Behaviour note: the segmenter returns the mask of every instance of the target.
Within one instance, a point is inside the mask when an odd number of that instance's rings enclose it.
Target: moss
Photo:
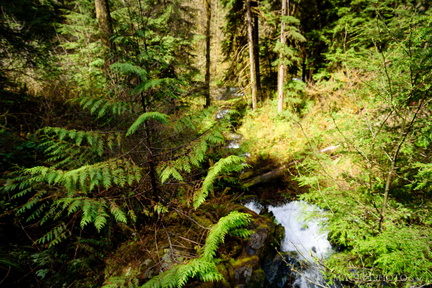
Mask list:
[[[259,263],[259,257],[255,255],[253,255],[253,256],[236,259],[231,261],[230,264],[233,269],[235,269],[239,267],[252,267],[256,266],[257,263]]]
[[[238,287],[259,288],[264,286],[265,280],[265,274],[261,267],[260,260],[258,256],[254,255],[252,256],[238,259],[234,260],[229,263],[229,272],[230,282],[233,287]]]

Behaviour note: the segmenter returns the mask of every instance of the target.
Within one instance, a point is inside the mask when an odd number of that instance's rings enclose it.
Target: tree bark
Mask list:
[[[113,42],[111,40],[111,36],[113,35],[112,20],[110,13],[110,9],[109,7],[108,0],[95,0],[95,4],[96,16],[100,32],[102,43],[106,51],[106,69],[112,63],[112,59],[110,58],[109,53],[113,51],[115,47]]]
[[[279,178],[285,175],[293,165],[300,163],[303,159],[299,160],[295,160],[283,166],[279,167],[261,175],[252,178],[246,179],[242,181],[243,187],[248,188],[257,185],[267,183],[274,180]]]
[[[206,50],[205,79],[205,101],[206,99],[205,107],[209,107],[211,105],[210,88],[210,73],[211,57],[210,53],[211,37],[211,15],[212,17],[211,10],[211,0],[205,0],[206,20],[206,30],[205,34],[206,40]]]
[[[287,70],[287,65],[282,62],[284,57],[282,52],[279,57],[279,61],[280,61],[278,68],[278,113],[281,113],[283,110],[284,100],[285,102],[285,97],[283,87],[285,83],[286,72]],[[282,45],[286,45],[285,24],[286,26],[285,21],[281,20],[281,30],[280,41]],[[288,0],[282,0],[282,11],[281,15],[283,16],[287,16],[288,14]]]
[[[249,52],[251,85],[251,90],[252,106],[253,110],[256,110],[257,108],[258,86],[257,83],[257,74],[255,54],[254,50],[253,23],[251,4],[251,0],[247,0],[247,16],[248,36]]]
[[[258,97],[257,101],[261,101],[263,99],[260,99],[261,95],[260,90],[261,92],[260,72],[260,67],[259,46],[259,22],[258,15],[253,15],[254,24],[253,27],[253,31],[254,31],[253,35],[255,64],[256,73],[257,91],[257,97]]]

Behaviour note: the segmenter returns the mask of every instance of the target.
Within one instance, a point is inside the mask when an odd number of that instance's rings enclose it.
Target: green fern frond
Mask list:
[[[54,167],[60,167],[64,165],[68,167],[79,166],[85,163],[88,163],[97,159],[107,151],[113,150],[115,146],[120,146],[123,137],[121,133],[105,133],[97,131],[80,131],[72,129],[67,129],[56,127],[45,127],[38,132],[43,134],[42,139],[43,139],[42,146],[45,147],[45,153],[50,157],[48,160],[56,163]]]
[[[102,186],[107,189],[113,185],[117,185],[122,187],[127,184],[131,185],[132,183],[137,182],[141,179],[141,168],[126,160],[118,159],[114,159],[90,165],[84,165],[78,168],[67,171],[47,167],[39,166],[27,169],[22,172],[30,177],[22,181],[23,188],[30,186],[35,183],[39,183],[43,182],[48,184],[52,184],[64,186],[67,190],[73,192],[79,190],[86,192],[91,191],[96,187]]]
[[[204,109],[198,112],[191,113],[187,115],[185,115],[174,124],[174,129],[176,133],[181,133],[182,131],[189,130],[197,131],[200,134],[204,134],[208,130],[215,126],[216,122],[214,115],[215,108],[207,108],[209,109]]]
[[[215,129],[206,132],[202,137],[200,137],[195,141],[191,141],[187,150],[182,150],[183,155],[179,155],[173,160],[160,163],[159,171],[159,175],[163,184],[165,182],[171,177],[179,181],[183,181],[183,176],[179,173],[183,172],[190,173],[192,169],[192,166],[199,167],[206,158],[210,146],[222,144],[225,142],[223,135],[219,129]]]
[[[34,206],[35,205],[39,203],[41,199],[45,197],[48,193],[46,190],[42,189],[38,189],[36,193],[23,205],[18,209],[17,208],[17,213],[20,214],[32,209]],[[15,195],[11,196],[14,198],[18,198],[13,196],[15,196]],[[27,195],[25,194],[23,195],[19,195],[22,196]],[[33,191],[29,189],[28,191]]]
[[[82,212],[82,216],[80,224],[82,228],[92,223],[99,232],[106,224],[108,220],[109,216],[108,211],[114,218],[118,222],[127,223],[127,218],[126,214],[114,201],[110,201],[103,199],[94,199],[86,197],[64,197],[60,199],[55,201],[54,206],[59,207],[61,211],[67,211],[68,215],[81,211]]]
[[[223,243],[226,235],[229,233],[231,234],[233,231],[237,231],[237,236],[239,231],[243,231],[239,234],[244,237],[249,236],[251,232],[245,232],[248,230],[237,230],[247,225],[251,222],[250,214],[246,213],[242,213],[237,211],[233,211],[226,216],[221,218],[211,229],[206,239],[206,240],[201,257],[205,259],[212,259],[215,257],[217,249],[220,243]]]
[[[183,177],[181,175],[178,171],[178,170],[173,167],[167,166],[167,168],[166,166],[160,174],[161,182],[161,183],[165,183],[171,176],[175,179],[181,181],[183,181]]]
[[[118,222],[127,223],[127,217],[125,212],[120,209],[117,204],[113,201],[109,201],[109,206],[110,212],[114,217],[114,219]],[[132,219],[134,218],[132,214]],[[136,216],[135,217],[136,219]]]
[[[96,199],[84,198],[82,202],[83,203],[82,208],[82,215],[80,223],[82,229],[83,228],[92,223],[99,232],[106,225],[108,216],[110,216],[106,212],[106,208],[107,204],[105,199]]]
[[[163,113],[157,112],[146,112],[139,116],[132,125],[131,125],[126,134],[126,136],[129,136],[137,131],[140,126],[145,122],[150,119],[153,119],[158,121],[164,124],[168,123],[168,120],[169,116]]]
[[[144,92],[151,88],[154,88],[168,81],[168,79],[163,78],[161,79],[150,79],[142,82],[135,87],[133,91],[134,93],[139,94]]]
[[[145,81],[148,77],[148,71],[145,69],[132,63],[124,63],[116,62],[110,66],[111,69],[118,73],[126,75],[132,74],[138,76],[141,80]]]
[[[48,247],[51,247],[57,244],[58,244],[68,237],[69,233],[67,232],[69,232],[65,224],[62,222],[36,241],[36,243],[41,244],[48,244]]]
[[[98,202],[99,205],[95,211],[96,211],[96,215],[93,221],[93,225],[94,225],[98,232],[106,225],[108,216],[109,216],[106,212],[104,203],[103,205],[99,199]]]
[[[252,235],[253,233],[253,231],[246,229],[235,229],[230,232],[230,235],[235,236],[242,238],[246,238]]]
[[[150,281],[139,287],[144,288],[168,288],[166,287],[180,288],[186,285],[189,279],[196,277],[204,281],[213,282],[219,281],[223,279],[223,275],[218,272],[216,264],[214,261],[208,261],[201,258],[197,258],[190,261],[180,265],[178,265],[163,273],[153,278]]]
[[[118,100],[120,99],[98,98],[94,98],[85,96],[87,97],[82,97],[72,100],[77,103],[84,109],[88,109],[92,115],[96,113],[98,118],[103,117],[109,113],[114,116],[118,116],[123,115],[132,110],[129,103]]]
[[[196,209],[203,203],[210,192],[213,188],[213,184],[218,176],[223,173],[227,173],[237,171],[241,171],[244,167],[242,164],[244,160],[238,156],[232,155],[225,158],[220,159],[215,165],[210,168],[208,173],[206,177],[203,182],[201,189],[195,193],[193,206]]]
[[[80,197],[74,198],[66,198],[66,197],[57,201],[58,205],[62,204],[62,208],[63,210],[67,210],[68,215],[74,214],[75,213],[81,208],[84,198]]]
[[[223,243],[224,239],[227,234],[240,229],[251,222],[250,215],[246,213],[241,213],[237,211],[233,211],[228,215],[220,219],[211,229],[207,237],[205,244],[199,257],[174,267],[153,278],[140,287],[143,288],[165,288],[167,287],[180,288],[186,285],[191,278],[197,278],[205,282],[214,282],[223,280],[223,275],[218,271],[217,264],[217,260],[215,259],[216,251],[220,243]]]

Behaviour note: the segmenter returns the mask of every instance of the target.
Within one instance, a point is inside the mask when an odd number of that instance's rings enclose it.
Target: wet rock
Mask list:
[[[298,261],[294,256],[289,253],[279,253],[273,257],[266,257],[263,267],[266,275],[266,282],[265,287],[272,288],[286,288],[291,287],[295,280],[296,274],[292,271],[292,267],[298,267],[299,265]]]
[[[264,264],[267,260],[268,257],[272,258],[276,256],[276,251],[275,247],[278,247],[280,239],[277,239],[278,232],[277,225],[268,217],[258,215],[254,213],[252,216],[253,222],[247,229],[254,231],[254,232],[248,239],[243,242],[242,250],[239,256],[231,260],[226,266],[228,273],[228,281],[232,287],[243,288],[256,288],[269,287],[265,284],[268,282],[266,273],[264,269]]]

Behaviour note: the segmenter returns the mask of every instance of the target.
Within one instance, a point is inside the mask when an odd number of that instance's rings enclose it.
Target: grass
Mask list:
[[[304,94],[298,96],[297,104],[286,108],[281,114],[277,114],[277,99],[269,99],[262,103],[260,108],[255,111],[248,111],[243,120],[242,126],[238,128],[238,133],[243,135],[253,157],[267,157],[277,159],[282,164],[297,158],[306,153],[317,152],[329,146],[341,144],[349,145],[348,140],[352,135],[350,128],[358,121],[362,111],[367,102],[358,98],[352,89],[359,84],[359,77],[349,78],[342,73],[336,73],[334,77],[327,81],[308,86]]]

